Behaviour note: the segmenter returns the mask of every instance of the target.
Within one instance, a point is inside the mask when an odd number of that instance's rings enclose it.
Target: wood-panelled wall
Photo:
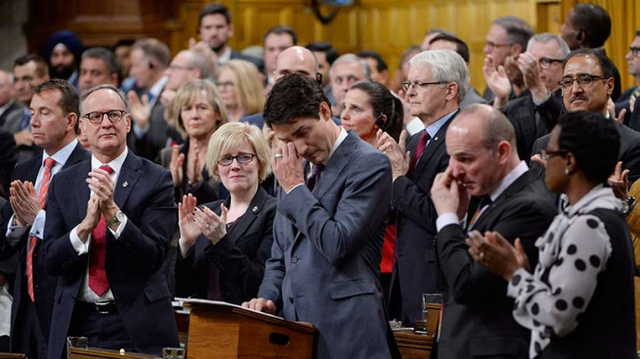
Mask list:
[[[355,0],[353,7],[342,8],[331,24],[323,25],[316,19],[310,7],[310,0],[222,0],[231,9],[235,31],[231,44],[236,49],[262,44],[262,36],[267,29],[278,24],[290,25],[297,30],[301,44],[323,40],[329,41],[342,53],[371,49],[379,51],[387,61],[392,73],[397,67],[402,53],[409,45],[419,45],[427,29],[438,27],[454,32],[468,43],[471,53],[470,69],[472,77],[472,85],[481,91],[485,88],[482,73],[484,39],[493,19],[507,14],[521,17],[534,26],[538,32],[549,31],[557,33],[570,7],[584,0]],[[111,45],[119,39],[127,37],[138,38],[148,36],[156,37],[168,43],[173,53],[187,46],[189,37],[197,36],[198,12],[208,0],[30,0],[30,19],[24,29],[29,41],[30,51],[42,48],[50,34],[57,30],[68,28],[79,33],[87,46]],[[613,19],[613,33],[605,48],[623,74],[623,87],[631,85],[634,81],[628,74],[624,57],[640,23],[640,2],[636,0],[591,0],[609,11]]]

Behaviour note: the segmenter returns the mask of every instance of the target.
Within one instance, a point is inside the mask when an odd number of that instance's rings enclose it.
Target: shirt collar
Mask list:
[[[218,56],[218,60],[217,62],[220,66],[226,63],[231,60],[231,56],[232,52],[230,47],[228,46],[226,46],[224,52],[223,51],[222,55]]]
[[[51,156],[45,151],[43,151],[42,162],[42,166],[44,166],[44,161],[49,157],[54,159],[57,164],[64,166],[68,160],[72,153],[78,143],[78,139],[74,139],[74,140]]]
[[[505,190],[519,178],[529,170],[528,166],[524,161],[520,161],[520,163],[509,173],[500,181],[498,185],[494,190],[490,192],[490,197],[493,203]]]
[[[340,132],[338,137],[334,143],[328,157],[326,159],[323,163],[325,166],[329,161],[330,159],[337,149],[346,138],[347,138],[348,134],[344,128],[340,127]]]
[[[168,79],[166,76],[163,76],[151,87],[149,91],[154,97],[154,99],[158,97],[162,91]]]
[[[615,197],[611,188],[605,187],[601,184],[595,187],[572,206],[567,207],[568,215],[570,217],[578,213],[586,213],[598,208],[604,208],[616,210],[621,210],[622,206],[621,201]]]
[[[109,165],[114,171],[114,173],[119,175],[122,167],[127,156],[128,152],[128,148],[126,146],[125,150],[118,156],[109,163],[102,163],[92,154],[91,161],[91,165],[92,169],[96,169],[103,165]]]
[[[79,75],[78,76],[78,71],[74,71],[67,81],[72,84],[77,80]]]
[[[434,138],[442,126],[459,110],[457,109],[453,111],[444,116],[435,122],[431,124],[426,127],[426,130],[430,137],[430,138]]]

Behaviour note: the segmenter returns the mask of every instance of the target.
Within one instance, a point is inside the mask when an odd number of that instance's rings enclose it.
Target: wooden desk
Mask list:
[[[430,358],[433,345],[433,338],[425,335],[419,335],[412,332],[404,331],[397,332],[393,332],[402,356],[402,358],[417,359],[428,359]]]
[[[25,359],[25,354],[15,353],[8,353],[0,352],[0,359]]]
[[[120,351],[113,350],[94,348],[70,348],[70,359],[156,359],[160,357],[154,355],[137,353],[129,352],[124,355],[120,355]]]

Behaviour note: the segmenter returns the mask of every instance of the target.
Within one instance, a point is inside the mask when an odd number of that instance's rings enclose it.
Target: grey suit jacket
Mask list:
[[[280,191],[274,227],[274,243],[272,249],[272,258],[267,261],[265,276],[257,296],[273,300],[285,319],[311,322],[319,331],[316,352],[316,358],[390,358],[390,351],[388,343],[386,318],[379,279],[379,266],[381,254],[382,236],[376,236],[376,232],[385,230],[384,220],[388,210],[391,197],[391,168],[388,159],[376,149],[362,141],[353,131],[348,136],[332,155],[313,193],[305,186],[296,187],[288,195]]]
[[[473,87],[469,87],[469,88],[463,100],[460,104],[460,108],[463,109],[473,104],[488,104],[488,101],[484,98],[478,94],[478,92]]]

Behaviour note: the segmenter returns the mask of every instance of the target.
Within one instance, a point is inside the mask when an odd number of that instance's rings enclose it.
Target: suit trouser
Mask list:
[[[124,325],[120,313],[116,310],[105,313],[100,313],[92,303],[78,301],[75,305],[71,323],[68,332],[68,336],[79,336],[88,337],[88,347],[117,350],[124,349],[128,352],[135,352],[133,345]]]
[[[27,293],[22,293],[20,306],[12,333],[14,337],[10,339],[13,344],[11,351],[15,353],[24,353],[30,359],[47,358],[47,342],[43,334],[38,318],[35,303],[33,303]]]

